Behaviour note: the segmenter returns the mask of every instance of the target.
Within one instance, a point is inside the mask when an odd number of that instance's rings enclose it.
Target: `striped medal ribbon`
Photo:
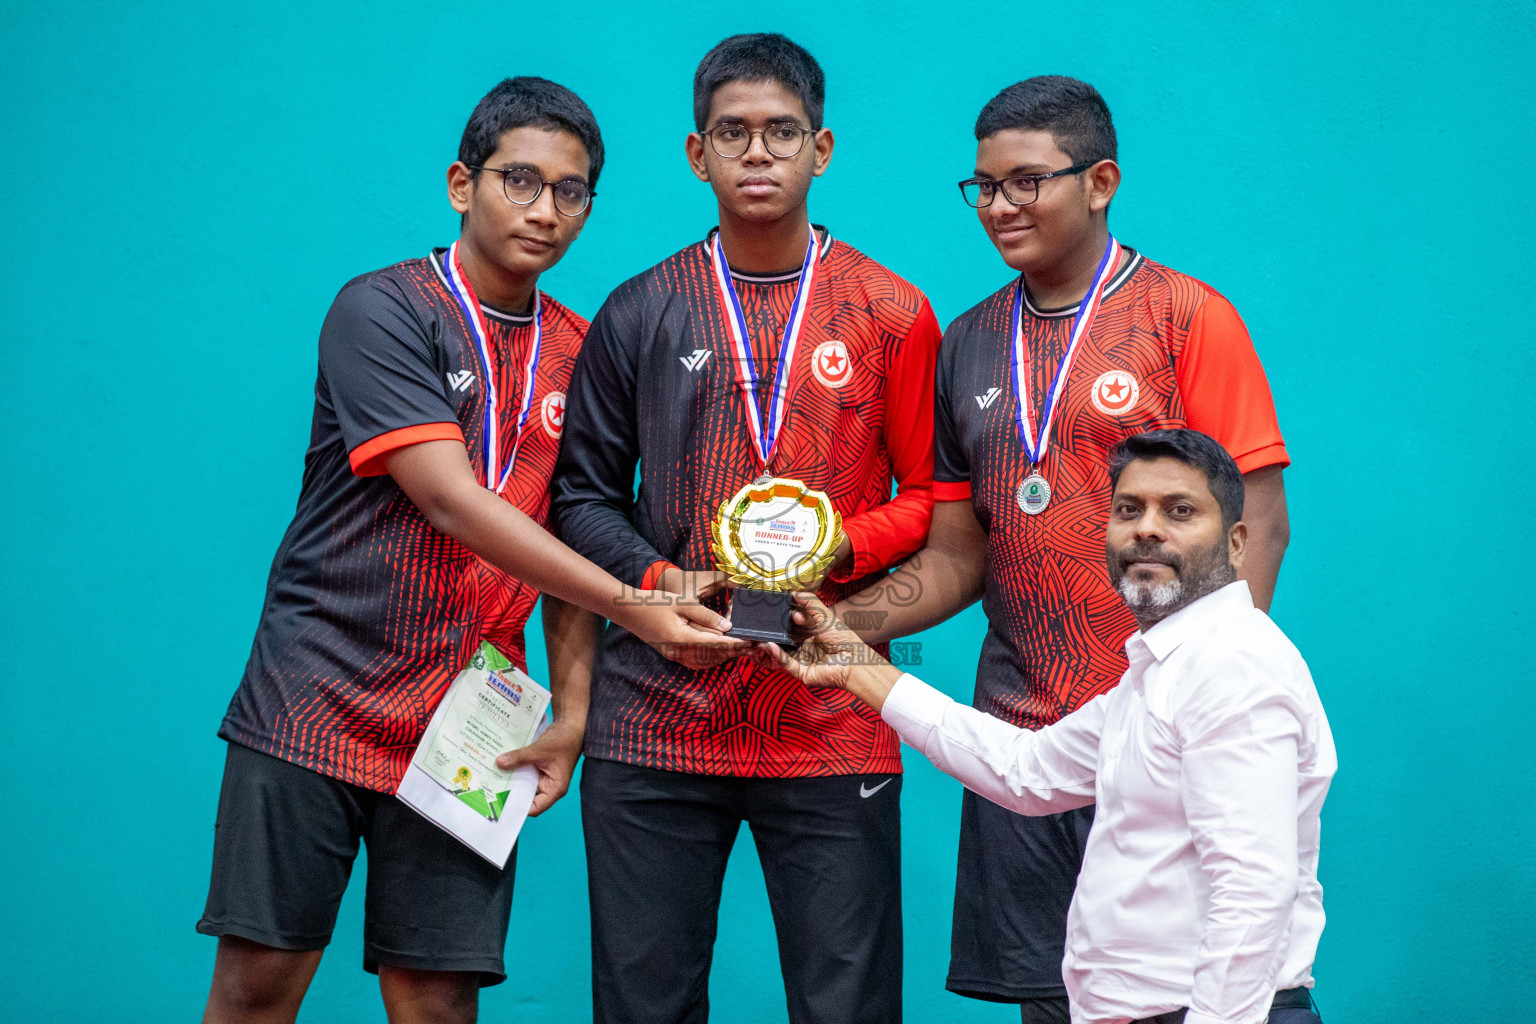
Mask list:
[[[1012,320],[1013,342],[1010,364],[1010,374],[1016,398],[1015,414],[1020,440],[1030,461],[1030,472],[1018,486],[1015,497],[1022,510],[1032,516],[1045,510],[1051,498],[1051,488],[1038,469],[1049,446],[1054,418],[1064,392],[1071,365],[1080,344],[1086,336],[1122,250],[1117,240],[1111,235],[1091,284],[1075,315],[1067,346],[1044,398],[1037,425],[1029,383],[1032,375],[1030,357],[1024,338],[1023,317],[1024,280],[1021,274],[1016,290]]]
[[[542,340],[541,297],[536,286],[534,294],[533,334],[525,369],[525,381],[513,447],[498,474],[500,407],[489,343],[489,329],[482,309],[459,259],[459,241],[454,241],[444,262],[449,289],[459,304],[474,337],[485,384],[484,416],[482,428],[486,487],[497,493],[502,491],[512,471],[531,407]]]
[[[779,358],[768,409],[762,409],[757,396],[758,372],[752,355],[748,327],[717,232],[711,248],[713,268],[733,347],[736,381],[745,409],[749,432],[756,452],[766,471],[774,452],[785,415],[791,378],[790,373],[798,347],[800,334],[810,305],[819,239],[812,229],[790,314],[779,347]]]

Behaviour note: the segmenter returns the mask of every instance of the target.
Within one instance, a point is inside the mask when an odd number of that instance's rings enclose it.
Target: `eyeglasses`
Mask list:
[[[1037,175],[1017,175],[1000,180],[978,177],[959,182],[959,187],[966,203],[975,208],[985,208],[991,205],[998,191],[1014,206],[1024,206],[1034,203],[1038,197],[1040,182],[1053,178],[1078,174],[1092,166],[1095,161],[1087,161],[1064,169]]]
[[[750,148],[754,137],[761,136],[766,150],[772,156],[781,159],[793,158],[802,150],[806,136],[816,134],[793,122],[777,122],[760,131],[752,131],[739,124],[724,124],[700,133],[708,139],[713,150],[722,158],[735,159],[744,156]]]
[[[477,165],[465,165],[472,170],[496,173],[502,176],[504,191],[508,200],[515,204],[524,206],[533,204],[540,196],[545,186],[553,186],[554,207],[561,214],[570,217],[578,216],[585,211],[596,194],[582,182],[572,180],[544,181],[534,172],[525,168],[500,169]]]

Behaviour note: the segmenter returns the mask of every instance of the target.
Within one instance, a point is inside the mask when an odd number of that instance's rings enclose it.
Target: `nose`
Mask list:
[[[775,158],[767,150],[764,132],[752,132],[749,139],[749,147],[741,158],[743,165],[749,164],[759,166],[771,164]]]
[[[558,224],[558,213],[554,204],[554,188],[546,183],[533,203],[524,207],[526,220],[532,223],[544,225]]]
[[[977,212],[984,221],[996,226],[1004,224],[1017,215],[1022,208],[1013,204],[999,186],[994,193],[991,203],[985,207],[979,208]]]
[[[1152,541],[1161,542],[1167,539],[1166,522],[1159,508],[1155,506],[1149,506],[1143,510],[1133,525],[1133,536],[1136,541]]]

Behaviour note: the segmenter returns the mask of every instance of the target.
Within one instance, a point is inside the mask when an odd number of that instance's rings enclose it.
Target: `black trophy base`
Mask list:
[[[733,588],[728,616],[733,625],[726,635],[734,638],[775,643],[787,648],[794,648],[798,642],[791,637],[789,630],[791,623],[790,616],[794,609],[792,595],[787,592],[767,591],[748,588]]]

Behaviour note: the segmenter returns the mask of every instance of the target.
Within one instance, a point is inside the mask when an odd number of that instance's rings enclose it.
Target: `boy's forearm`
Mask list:
[[[541,601],[554,719],[557,724],[568,725],[578,730],[584,729],[590,698],[591,681],[604,620],[596,614],[545,594]]]
[[[968,501],[947,501],[935,503],[927,545],[893,573],[875,585],[838,603],[837,615],[868,643],[877,643],[919,632],[947,619],[981,597],[985,580],[986,538]]]
[[[942,622],[974,602],[981,594],[981,566],[953,559],[948,552],[929,547],[919,552],[892,574],[873,586],[840,602],[835,609],[839,618],[868,643],[879,643],[916,633]]]
[[[387,454],[385,468],[438,531],[458,541],[489,564],[540,590],[564,601],[616,617],[623,586],[605,571],[571,550],[525,514],[475,481],[463,444],[439,440],[414,445]]]
[[[1281,466],[1270,466],[1244,474],[1245,494],[1244,522],[1248,525],[1248,543],[1240,576],[1248,582],[1255,606],[1267,613],[1270,609],[1282,561],[1289,542],[1290,532],[1286,499]]]

